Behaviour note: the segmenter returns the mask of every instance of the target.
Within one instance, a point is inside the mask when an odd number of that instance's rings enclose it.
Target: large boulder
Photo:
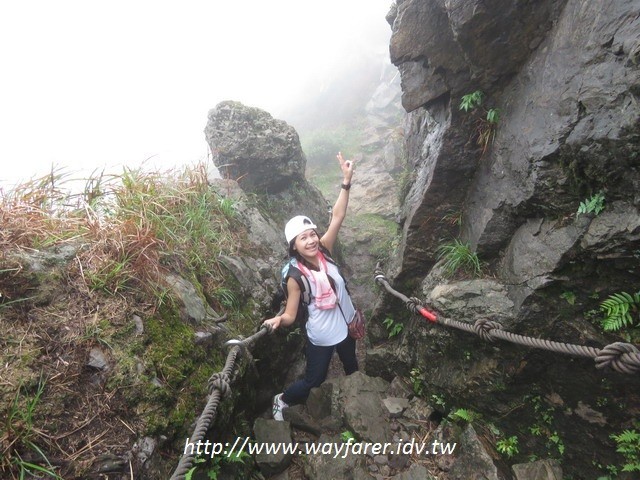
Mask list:
[[[275,119],[267,112],[258,108],[246,106],[238,102],[226,101],[219,104],[209,112],[205,135],[211,151],[214,163],[224,177],[231,181],[236,181],[242,190],[256,200],[258,206],[270,220],[275,221],[277,231],[283,232],[285,223],[290,217],[301,214],[309,216],[323,230],[329,223],[329,205],[318,189],[309,184],[304,177],[306,162],[297,133],[293,127],[281,120]],[[284,246],[284,234],[280,238]],[[271,236],[264,240],[271,241]]]
[[[267,112],[258,108],[248,107],[238,102],[224,101],[209,111],[205,134],[212,153],[214,163],[224,177],[237,180],[244,189],[258,193],[277,193],[287,188],[293,182],[303,180],[306,163],[297,132],[284,121],[275,119]]]

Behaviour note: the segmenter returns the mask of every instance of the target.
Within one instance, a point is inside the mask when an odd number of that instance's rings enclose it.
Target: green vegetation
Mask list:
[[[460,408],[455,410],[448,415],[448,418],[453,421],[461,421],[471,423],[479,419],[479,414],[471,410],[467,409]]]
[[[498,452],[504,455],[508,458],[510,458],[519,453],[518,440],[518,436],[510,436],[512,437],[500,439],[496,443],[496,448]]]
[[[482,107],[484,96],[483,92],[477,90],[469,94],[463,95],[460,102],[459,109],[468,113],[477,110],[483,110],[484,116],[476,120],[475,128],[477,137],[477,144],[481,146],[483,155],[494,140],[497,127],[500,117],[499,109],[494,108],[484,109]]]
[[[0,386],[3,429],[0,434],[1,470],[6,478],[47,477],[85,478],[87,461],[103,452],[101,444],[122,441],[127,432],[109,431],[105,440],[91,445],[92,436],[103,432],[88,432],[78,414],[65,406],[82,405],[91,400],[87,413],[108,411],[124,425],[135,424],[136,434],[164,434],[170,439],[185,432],[202,407],[207,394],[207,379],[222,367],[222,353],[195,342],[194,326],[181,321],[181,307],[167,281],[167,273],[186,275],[200,297],[213,308],[228,312],[228,332],[248,333],[247,314],[253,307],[219,261],[220,255],[242,255],[244,228],[238,222],[235,203],[209,185],[204,165],[177,172],[152,173],[128,169],[116,176],[101,175],[85,180],[80,192],[70,179],[56,172],[0,193],[0,301],[0,326],[6,333],[5,344],[12,347],[0,354],[5,381]],[[38,296],[46,296],[46,302],[33,309],[32,280],[21,274],[22,268],[5,253],[55,247],[51,252],[71,252],[69,258],[61,258],[39,278]],[[109,374],[102,383],[86,380],[90,374],[82,360],[93,346],[103,349],[109,363]],[[41,367],[43,351],[55,352],[54,361]],[[63,467],[52,468],[47,459],[54,452]],[[35,386],[36,367],[48,380]],[[101,415],[94,415],[92,427],[100,428]],[[87,440],[90,444],[78,451],[76,446]],[[134,317],[141,319],[139,332]]]
[[[437,256],[438,260],[444,259],[443,268],[443,272],[445,276],[451,277],[461,270],[473,276],[480,276],[481,272],[481,266],[477,254],[473,252],[469,244],[463,242],[456,238],[453,242],[441,245],[437,250]]]
[[[15,467],[18,471],[19,478],[26,478],[27,475],[37,477],[42,473],[53,479],[62,479],[54,471],[53,467],[42,450],[35,442],[38,437],[44,438],[41,432],[36,428],[34,418],[36,410],[41,401],[46,382],[41,376],[34,393],[30,395],[27,388],[21,384],[13,401],[5,413],[5,422],[0,440],[1,456],[0,467],[1,471]],[[19,453],[29,450],[42,459],[47,467],[31,462],[25,461]]]
[[[221,472],[225,465],[242,464],[251,456],[242,450],[241,452],[234,452],[230,455],[214,456],[209,463],[205,458],[197,457],[194,461],[194,466],[185,474],[185,480],[192,480],[194,474],[196,470],[200,470],[205,473],[208,479],[213,480],[217,480]]]
[[[425,386],[422,379],[423,372],[418,368],[413,368],[410,372],[410,381],[414,394],[421,398],[424,394],[424,388]]]
[[[589,198],[581,202],[577,211],[577,215],[583,214],[587,214],[592,213],[596,215],[600,214],[605,208],[604,203],[605,199],[603,191],[595,194]]]
[[[604,331],[611,332],[617,332],[624,328],[638,327],[640,316],[640,290],[632,295],[625,292],[616,293],[609,296],[606,300],[601,303],[600,310],[604,313],[605,317],[602,321],[602,327]]]
[[[446,410],[446,403],[444,397],[441,395],[436,394],[432,394],[431,397],[431,401],[437,406],[438,406],[444,410],[445,408]]]
[[[348,440],[356,440],[354,433],[348,430],[342,432],[341,433],[340,437],[342,441],[346,443],[350,441]]]
[[[640,472],[640,433],[635,430],[625,430],[619,434],[613,434],[609,437],[615,440],[617,446],[616,451],[622,454],[625,462],[621,470],[624,472]]]
[[[532,435],[546,438],[546,447],[551,455],[556,453],[562,456],[565,450],[565,445],[557,430],[553,429],[554,423],[554,409],[546,404],[539,395],[525,397],[525,403],[532,405],[535,413],[536,423],[529,427],[529,431]]]
[[[404,324],[399,322],[395,322],[392,318],[387,317],[383,322],[383,324],[386,328],[388,332],[388,339],[392,338],[402,332],[404,328]]]
[[[497,124],[499,120],[500,115],[498,109],[492,109],[494,108],[487,110],[486,120],[491,124]]]
[[[479,90],[462,96],[460,105],[458,109],[468,112],[477,108],[482,104],[483,93]]]
[[[565,291],[559,296],[568,302],[570,305],[574,305],[576,300],[576,296],[573,292],[569,291]]]
[[[463,213],[462,211],[453,211],[448,213],[442,217],[442,221],[452,226],[456,226],[459,227],[462,225],[462,221]]]

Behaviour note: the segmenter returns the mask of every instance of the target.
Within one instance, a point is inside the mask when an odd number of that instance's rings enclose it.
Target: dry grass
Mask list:
[[[129,355],[131,320],[134,313],[151,318],[164,300],[163,273],[172,270],[192,275],[209,293],[225,285],[224,271],[217,261],[220,254],[235,255],[241,250],[243,229],[235,219],[234,206],[208,185],[206,167],[200,167],[162,173],[127,170],[121,175],[107,177],[101,174],[79,182],[57,172],[25,183],[7,192],[0,190],[0,331],[6,332],[0,340],[0,478],[15,478],[43,469],[71,478],[84,478],[96,459],[106,454],[124,455],[131,447],[131,441],[145,432],[145,424],[125,393],[127,389],[139,387],[136,380],[122,373],[122,383],[109,386],[85,366],[90,349],[97,346],[104,350],[112,363],[123,359],[115,356]],[[55,251],[68,246],[73,253],[70,261],[61,261],[57,267],[55,281],[32,278],[23,256],[45,250]],[[27,421],[15,414],[37,396],[40,377],[44,383]],[[41,289],[51,289],[43,301]],[[123,358],[133,364],[135,359]]]

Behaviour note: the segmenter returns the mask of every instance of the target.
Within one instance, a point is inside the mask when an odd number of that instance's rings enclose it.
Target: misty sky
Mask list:
[[[72,173],[105,167],[118,171],[119,165],[139,166],[147,158],[146,166],[160,168],[207,159],[208,148],[203,133],[209,110],[222,100],[236,100],[265,109],[275,115],[300,99],[317,93],[325,81],[336,75],[349,76],[349,65],[344,62],[355,51],[386,50],[391,31],[384,18],[393,0],[326,0],[319,2],[288,0],[226,2],[211,0],[156,1],[24,0],[0,3],[0,60],[2,67],[0,87],[0,186],[48,172],[52,165]]]

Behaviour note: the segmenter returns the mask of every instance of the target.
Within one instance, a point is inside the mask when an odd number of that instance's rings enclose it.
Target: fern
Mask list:
[[[478,418],[478,414],[474,411],[462,408],[455,410],[454,412],[450,413],[449,418],[455,421],[460,420],[465,422],[470,423],[474,421]]]
[[[600,192],[587,199],[580,203],[577,213],[579,215],[581,214],[594,213],[596,216],[604,210],[604,205],[605,197],[603,192]]]
[[[618,331],[625,327],[631,327],[637,322],[637,312],[640,305],[640,290],[633,295],[623,292],[610,295],[606,300],[601,303],[600,309],[604,313],[605,317],[602,322],[602,328],[606,331]]]
[[[624,456],[626,462],[621,471],[631,472],[635,471],[640,472],[640,434],[635,430],[624,430],[621,434],[611,434],[609,437],[616,441],[617,445],[616,451]]]

